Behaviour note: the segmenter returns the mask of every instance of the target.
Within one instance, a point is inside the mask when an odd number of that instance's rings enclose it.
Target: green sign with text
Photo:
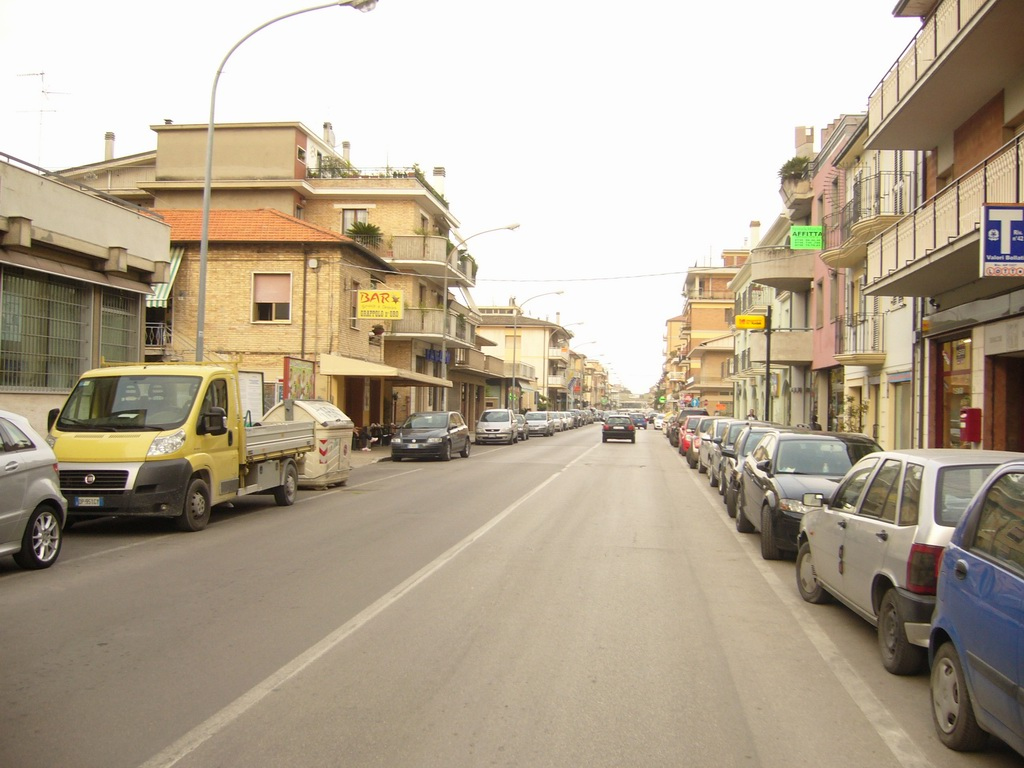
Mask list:
[[[790,231],[790,246],[792,250],[821,250],[823,247],[823,228],[820,226],[791,226]]]

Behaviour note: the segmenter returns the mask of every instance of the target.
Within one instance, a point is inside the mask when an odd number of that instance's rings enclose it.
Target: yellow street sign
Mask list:
[[[739,315],[735,316],[735,324],[737,329],[765,329],[765,315]]]

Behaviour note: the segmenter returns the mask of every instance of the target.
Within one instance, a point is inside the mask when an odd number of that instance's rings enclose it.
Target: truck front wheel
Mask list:
[[[189,532],[195,532],[204,529],[209,521],[211,505],[209,487],[203,479],[197,477],[191,480],[185,498],[182,514],[176,518],[178,529]]]
[[[289,461],[285,470],[283,484],[274,489],[274,495],[275,501],[278,506],[289,506],[293,505],[296,499],[298,484],[298,474],[297,469],[294,463]]]

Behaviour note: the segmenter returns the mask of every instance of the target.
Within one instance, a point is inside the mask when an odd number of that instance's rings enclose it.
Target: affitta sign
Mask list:
[[[1014,277],[1024,277],[1024,205],[1016,204],[1001,204],[999,205],[984,205],[982,209],[981,242],[981,277],[1009,276]]]

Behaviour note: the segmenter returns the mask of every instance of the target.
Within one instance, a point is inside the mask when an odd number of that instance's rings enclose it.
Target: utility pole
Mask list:
[[[771,345],[772,323],[772,308],[770,302],[767,306],[767,311],[765,320],[766,357],[765,364],[765,405],[764,418],[766,422],[770,422],[772,413],[771,369]]]

